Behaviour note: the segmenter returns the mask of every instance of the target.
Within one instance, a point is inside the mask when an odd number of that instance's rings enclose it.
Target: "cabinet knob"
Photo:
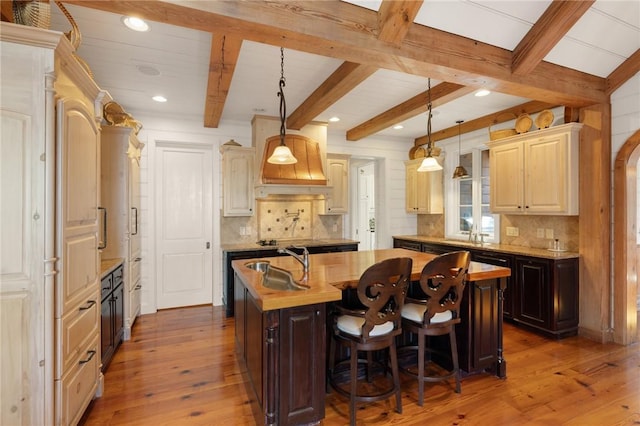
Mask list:
[[[89,309],[94,305],[96,304],[96,301],[92,300],[90,300],[85,303],[88,303],[84,306],[81,306],[79,309],[79,311],[81,311]]]

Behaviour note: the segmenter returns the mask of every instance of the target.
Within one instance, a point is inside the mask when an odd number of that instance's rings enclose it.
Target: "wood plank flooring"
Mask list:
[[[599,425],[640,425],[640,344],[625,347],[611,344],[604,345],[578,337],[553,341],[505,323],[505,358],[507,362],[507,379],[503,380],[487,375],[469,376],[462,381],[462,394],[455,394],[451,385],[426,384],[424,408],[417,405],[417,384],[409,377],[403,378],[403,414],[395,412],[393,399],[359,407],[357,414],[357,425]],[[84,425],[255,425],[250,405],[252,397],[245,386],[242,368],[236,358],[233,319],[226,319],[222,307],[202,306],[162,311],[137,318],[132,339],[121,345],[105,375],[104,396],[93,401],[82,421]],[[321,425],[348,425],[348,403],[334,392],[326,396],[326,417]]]

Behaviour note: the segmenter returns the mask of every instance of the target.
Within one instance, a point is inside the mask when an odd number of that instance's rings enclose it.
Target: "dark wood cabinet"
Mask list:
[[[124,333],[124,300],[123,267],[121,264],[101,279],[101,292],[102,296],[101,305],[101,336],[102,372],[106,371],[116,350],[122,341]]]
[[[473,261],[507,267],[511,269],[512,275],[506,279],[506,285],[503,292],[503,316],[506,320],[553,338],[573,336],[577,334],[579,319],[579,258],[557,258],[527,256],[492,250],[481,247],[470,247],[466,245],[439,244],[394,238],[394,247],[410,248],[420,244],[422,251],[440,254],[448,251],[464,249],[469,250]]]
[[[286,254],[281,254],[277,252],[277,248],[268,248],[252,250],[227,250],[223,251],[224,270],[223,273],[223,300],[226,310],[226,317],[234,316],[235,303],[234,302],[234,274],[230,263],[234,260],[245,259],[266,258],[280,256],[286,256]],[[357,243],[349,243],[345,244],[334,244],[306,246],[310,254],[337,252],[357,251],[358,247]]]
[[[517,256],[516,261],[515,291],[518,303],[516,304],[513,318],[516,322],[541,332],[549,336],[558,338],[576,335],[578,330],[579,316],[578,259],[545,259]]]
[[[326,313],[325,304],[315,304],[262,312],[240,278],[234,274],[237,280],[235,284],[235,320],[238,349],[245,363],[251,386],[256,397],[259,409],[253,412],[261,418],[256,419],[258,424],[296,425],[318,423],[324,416],[326,333],[325,329]]]

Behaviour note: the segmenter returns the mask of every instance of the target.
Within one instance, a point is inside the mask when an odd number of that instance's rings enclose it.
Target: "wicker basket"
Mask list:
[[[515,128],[500,129],[496,130],[492,130],[491,126],[508,120],[500,120],[500,117],[505,117],[507,114],[509,117],[509,119],[515,119],[517,115],[511,113],[503,114],[496,117],[492,123],[489,127],[489,136],[491,141],[492,141],[512,136],[518,134]]]

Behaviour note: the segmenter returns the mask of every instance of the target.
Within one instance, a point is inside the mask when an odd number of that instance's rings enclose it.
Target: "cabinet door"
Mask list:
[[[348,212],[348,182],[349,162],[348,158],[336,157],[327,157],[327,184],[332,187],[331,195],[326,199],[325,206],[325,214],[344,214]]]
[[[425,172],[418,172],[417,170],[421,163],[421,159],[406,162],[406,210],[408,213],[425,214],[438,214],[443,213],[443,171]]]
[[[113,308],[114,346],[117,346],[121,341],[123,337],[124,325],[124,290],[125,286],[122,284],[114,290],[113,295]]]
[[[103,367],[103,372],[105,369],[105,364],[112,354],[114,349],[113,343],[112,322],[111,296],[110,296],[102,301],[101,308],[101,350],[102,348],[101,356]]]
[[[394,241],[394,248],[402,248],[415,251],[421,251],[421,243],[417,242],[399,239],[394,238],[393,243]]]
[[[234,307],[233,310],[233,314],[235,321],[235,332],[236,342],[238,346],[238,353],[241,358],[245,360],[245,326],[246,322],[245,313],[245,296],[246,290],[240,279],[238,277],[231,269],[230,273],[235,281],[235,284],[232,289],[234,293],[233,298]]]
[[[478,262],[499,266],[510,268],[512,271],[512,276],[506,278],[507,284],[503,292],[503,316],[507,318],[513,318],[514,306],[515,302],[517,299],[517,288],[513,285],[514,281],[513,277],[514,257],[498,253],[482,252],[472,252],[472,260]]]
[[[544,328],[548,328],[549,326],[551,295],[549,284],[549,265],[547,261],[541,259],[529,258],[516,258],[518,297],[518,304],[516,308],[515,316],[518,321],[537,327]]]
[[[253,215],[254,207],[254,159],[255,155],[253,149],[249,148],[227,147],[223,147],[223,216],[249,216]]]
[[[527,141],[525,145],[524,165],[525,169],[525,208],[528,213],[563,213],[567,211],[567,182],[568,134],[563,134]]]
[[[491,148],[490,152],[490,180],[491,184],[490,199],[490,208],[493,213],[519,213],[525,211],[523,185],[524,187],[523,168],[523,154],[524,150],[521,143],[514,143]]]

